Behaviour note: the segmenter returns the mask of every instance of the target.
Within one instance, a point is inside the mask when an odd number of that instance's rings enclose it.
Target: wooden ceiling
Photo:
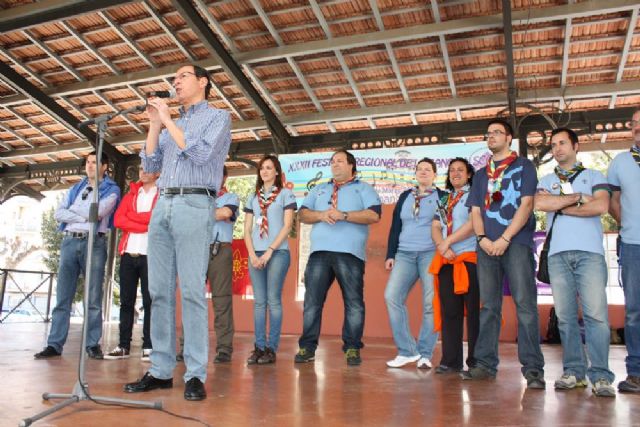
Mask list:
[[[233,117],[233,143],[264,143],[264,153],[272,151],[270,128],[260,107],[228,71],[220,57],[177,10],[176,3],[189,3],[206,23],[291,137],[490,118],[507,108],[508,64],[500,0],[150,0],[139,1],[71,0],[62,8],[58,0],[3,0],[0,15],[0,60],[80,120],[144,103],[146,91],[168,89],[171,76],[180,65],[191,61],[209,69],[215,84],[211,105],[229,110]],[[639,2],[628,0],[588,1],[544,0],[511,0],[513,66],[519,114],[535,109],[551,113],[640,106],[640,53]],[[0,162],[4,168],[80,159],[90,148],[85,136],[0,75]],[[148,126],[145,113],[116,118],[109,124],[108,142],[125,155],[139,152]],[[589,135],[589,140],[624,141],[631,134],[625,127],[607,136]]]

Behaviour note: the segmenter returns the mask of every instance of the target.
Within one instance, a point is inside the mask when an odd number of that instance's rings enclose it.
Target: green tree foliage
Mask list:
[[[44,254],[43,261],[48,270],[51,272],[57,273],[59,265],[60,253],[60,249],[63,237],[62,233],[57,230],[58,224],[54,218],[55,210],[56,209],[52,208],[42,214],[42,219],[41,234],[43,245]]]
[[[60,250],[63,238],[63,234],[57,230],[58,224],[54,217],[56,208],[52,208],[42,214],[42,221],[41,234],[43,245],[43,249],[45,253],[43,261],[48,270],[57,274],[59,266],[60,256]],[[83,298],[83,276],[78,279],[77,289],[74,301],[79,303]],[[58,198],[58,205],[61,199],[62,198]]]
[[[244,209],[245,203],[249,196],[251,194],[255,191],[256,179],[256,175],[251,176],[243,177],[229,177],[226,182],[226,187],[228,191],[237,195],[240,200],[240,205],[237,219],[234,226],[233,235],[234,239],[243,239],[244,221],[245,216],[244,213]]]

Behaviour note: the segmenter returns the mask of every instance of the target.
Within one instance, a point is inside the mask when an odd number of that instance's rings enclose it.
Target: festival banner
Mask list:
[[[491,154],[487,147],[486,142],[470,143],[439,144],[429,145],[352,151],[357,161],[358,178],[374,186],[384,204],[395,204],[401,192],[414,184],[415,170],[418,161],[426,156],[433,159],[437,166],[438,178],[436,184],[443,188],[449,162],[452,158],[459,157],[466,158],[476,170],[485,166]],[[293,191],[299,205],[310,190],[316,185],[329,181],[331,177],[330,160],[332,152],[316,153],[286,154],[278,156],[284,173],[285,186]],[[516,150],[518,145],[517,140],[513,140],[512,148]]]

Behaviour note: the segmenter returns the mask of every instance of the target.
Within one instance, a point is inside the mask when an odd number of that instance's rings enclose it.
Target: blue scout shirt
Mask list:
[[[454,207],[453,212],[453,231],[454,233],[461,227],[469,221],[470,217],[470,208],[466,206],[469,195],[469,188],[467,188],[465,193]],[[451,250],[457,255],[467,252],[475,252],[477,243],[473,232],[469,237],[461,241],[456,242],[450,246]],[[447,238],[447,226],[446,217],[442,218],[439,211],[434,219],[440,221],[442,228],[442,237]],[[446,208],[446,198],[440,201],[444,208]]]
[[[237,195],[233,193],[226,192],[216,198],[216,208],[228,207],[232,211],[232,215],[228,221],[218,221],[216,220],[213,234],[215,239],[220,242],[231,243],[233,239],[233,231],[234,223],[237,218],[237,213],[239,206],[239,199]]]
[[[481,208],[484,227],[484,232],[490,240],[496,240],[500,237],[511,222],[517,210],[521,204],[521,197],[526,196],[534,196],[536,191],[538,181],[534,165],[527,158],[519,157],[504,171],[501,187],[503,198],[500,202],[492,202],[488,210],[485,210],[485,197],[488,187],[488,180],[486,168],[482,168],[475,174],[470,194],[465,205],[471,207],[477,206]],[[533,234],[535,230],[535,218],[532,212],[528,221],[516,235],[512,237],[511,241],[517,243],[533,247]],[[496,166],[502,162],[496,162]]]
[[[550,245],[549,256],[561,252],[578,250],[600,254],[604,256],[603,237],[603,231],[600,216],[582,217],[567,215],[560,215],[556,218]],[[608,191],[608,185],[603,173],[590,169],[585,169],[576,178],[572,184],[573,193],[582,193],[586,195],[593,195],[596,191],[603,190]],[[560,195],[560,180],[554,172],[543,177],[539,182],[538,189],[547,191],[552,194]],[[547,233],[553,219],[554,212],[547,212]]]
[[[262,216],[259,204],[258,199],[255,193],[251,194],[245,204],[244,212],[254,214],[254,223],[252,229],[252,240],[255,251],[266,251],[284,226],[284,211],[288,209],[296,210],[297,206],[294,194],[288,188],[283,188],[273,202],[267,209],[268,229],[268,235],[263,238],[260,237],[260,228],[259,226],[262,221]],[[284,239],[280,246],[275,250],[289,250],[288,239]]]
[[[623,243],[640,245],[640,168],[633,158],[631,152],[624,152],[617,155],[611,163],[608,172],[608,181],[612,191],[621,191],[621,227],[620,233]]]
[[[429,196],[423,197],[420,201],[420,209],[417,217],[414,217],[413,208],[414,210],[415,198],[412,189],[409,189],[400,194],[398,201],[394,209],[392,223],[390,231],[387,252],[387,259],[394,259],[398,250],[402,251],[413,252],[431,251],[435,250],[435,245],[431,237],[431,223],[434,216],[437,211],[437,203],[439,196],[438,191],[433,191]]]
[[[324,222],[313,223],[311,234],[311,253],[318,251],[327,251],[351,254],[365,261],[366,257],[366,243],[368,238],[369,226],[364,224],[358,224],[345,221],[339,221],[332,225]],[[338,191],[338,201],[337,210],[344,212],[358,211],[370,209],[381,216],[381,201],[375,189],[371,185],[356,179],[344,185]],[[300,209],[309,209],[317,211],[327,211],[331,206],[331,198],[333,191],[333,182],[331,181],[314,187],[305,198]]]

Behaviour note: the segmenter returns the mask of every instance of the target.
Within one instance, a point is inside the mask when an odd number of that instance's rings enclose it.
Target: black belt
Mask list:
[[[145,255],[147,254],[133,253],[128,253],[128,252],[124,254],[131,256],[130,257],[136,258],[141,257],[147,256]]]
[[[88,237],[89,233],[87,232],[80,232],[64,231],[64,235],[77,239],[84,239]],[[104,237],[106,233],[101,232],[98,232],[97,235],[99,237]]]
[[[175,187],[174,187],[165,188],[160,190],[160,195],[189,195],[194,194],[203,195],[207,195],[211,197],[216,197],[216,190],[212,189],[204,188]]]

